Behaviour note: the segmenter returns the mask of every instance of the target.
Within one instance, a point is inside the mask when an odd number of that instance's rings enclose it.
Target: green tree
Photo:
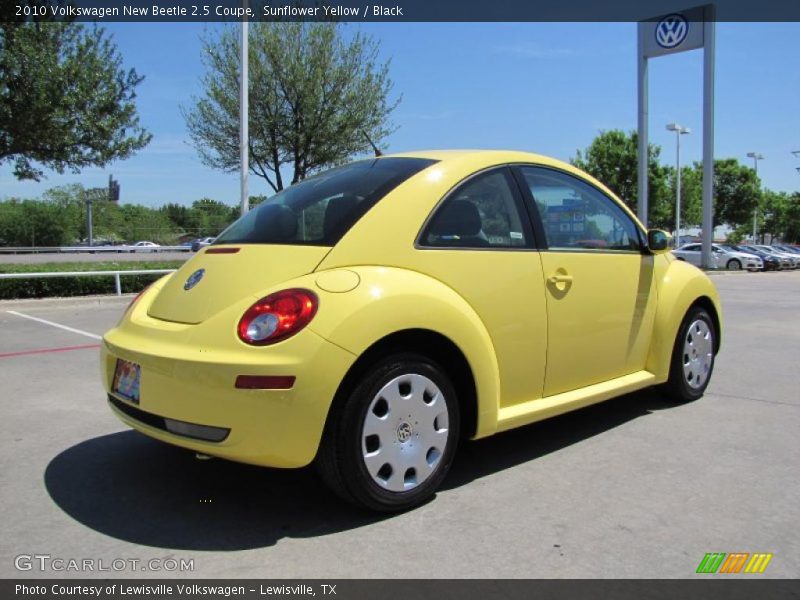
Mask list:
[[[795,243],[800,243],[800,192],[794,192],[788,199],[784,212],[783,239],[788,242]]]
[[[133,243],[142,240],[151,241],[162,244],[173,244],[177,236],[175,227],[166,214],[156,209],[140,205],[128,204],[117,206],[111,203],[107,203],[108,212],[107,219],[108,224],[101,222],[100,227],[102,233],[107,226],[108,231],[117,233],[121,238]]]
[[[702,169],[696,169],[690,165],[681,167],[681,228],[700,227],[702,223]],[[671,199],[672,219],[674,224],[674,219],[677,178],[675,169],[670,169],[669,178],[669,195]]]
[[[76,173],[86,166],[103,166],[113,160],[126,158],[147,144],[152,137],[140,125],[134,101],[136,88],[143,79],[134,69],[125,70],[116,46],[100,27],[87,28],[75,23],[9,21],[0,23],[0,163],[13,162],[15,176],[20,179],[42,179],[44,166],[62,174],[66,168]],[[28,0],[29,5],[49,5],[46,1]]]
[[[60,246],[71,242],[71,236],[68,218],[56,203],[49,201],[11,199],[0,203],[0,243],[9,246]]]
[[[751,222],[753,213],[758,204],[760,196],[760,183],[753,169],[740,164],[736,158],[714,160],[714,227],[725,224],[735,227]],[[695,169],[702,173],[702,163],[695,163]]]
[[[728,233],[726,237],[726,242],[730,244],[739,244],[747,238],[748,233],[745,227],[741,226]]]
[[[759,227],[760,231],[780,240],[790,242],[800,241],[800,191],[793,194],[765,190],[762,195],[762,199],[759,205],[760,222]]]
[[[638,209],[638,134],[634,131],[627,133],[620,130],[602,131],[583,152],[578,151],[576,157],[571,160],[572,164],[594,176],[608,187],[626,203],[635,213]],[[671,229],[674,223],[673,194],[671,197],[668,177],[671,170],[659,164],[660,147],[650,143],[648,150],[649,220],[650,226]]]
[[[84,200],[85,189],[80,183],[51,188],[44,192],[42,199],[55,204],[63,214],[65,225],[67,229],[66,244],[71,245],[86,237],[86,208]]]
[[[190,218],[190,208],[184,205],[173,203],[168,203],[159,207],[159,211],[167,217],[173,225],[176,230],[187,230],[191,227]]]
[[[378,145],[394,130],[388,118],[399,102],[388,99],[392,87],[387,63],[379,63],[378,44],[372,37],[359,33],[345,40],[337,23],[279,23],[251,23],[249,46],[249,98],[250,170],[264,179],[274,192],[284,188],[282,168],[291,168],[293,184],[319,169],[342,163],[355,154],[372,151],[364,132]],[[228,172],[239,169],[239,57],[238,29],[227,28],[218,35],[204,39],[205,75],[203,79],[205,94],[184,112],[191,138],[204,164]]]
[[[759,183],[752,168],[739,164],[736,159],[716,159],[714,163],[714,228],[724,223],[736,229],[740,226],[751,227],[753,211],[760,196]],[[702,162],[695,162],[690,166],[682,167],[682,185],[681,202],[682,223],[686,226],[700,226],[702,222]],[[675,193],[674,170],[671,174],[670,186],[672,197]]]
[[[231,206],[212,199],[204,198],[193,202],[190,211],[188,221],[190,225],[187,229],[195,233],[198,237],[207,236],[215,236],[218,234],[239,216],[239,207],[235,206]]]

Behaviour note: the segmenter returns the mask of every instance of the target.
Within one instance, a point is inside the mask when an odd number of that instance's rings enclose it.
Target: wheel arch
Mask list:
[[[721,346],[721,319],[716,306],[710,297],[706,296],[702,296],[697,298],[687,310],[688,311],[695,307],[700,307],[707,311],[711,317],[713,322],[715,332],[714,343],[714,350],[717,355]]]
[[[358,383],[374,364],[387,356],[405,352],[422,355],[437,363],[448,375],[455,388],[459,403],[461,432],[462,437],[470,438],[476,435],[478,427],[478,396],[474,374],[464,353],[452,340],[440,333],[429,329],[413,328],[391,333],[376,341],[363,352],[350,367],[340,383],[330,406],[325,426],[327,428],[333,414],[340,409]]]
[[[686,262],[676,260],[670,263],[659,284],[658,308],[656,314],[651,346],[646,365],[646,369],[655,375],[657,384],[667,381],[675,340],[680,326],[687,312],[695,306],[699,306],[705,309],[711,317],[715,328],[715,353],[719,351],[721,343],[722,319],[721,305],[716,288],[710,278],[700,270]]]

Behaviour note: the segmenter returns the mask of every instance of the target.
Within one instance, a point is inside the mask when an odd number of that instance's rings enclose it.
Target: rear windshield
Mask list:
[[[410,177],[437,161],[427,159],[394,157],[359,161],[327,171],[296,184],[271,197],[236,221],[218,236],[214,244],[285,244],[334,246],[354,223],[391,190]]]

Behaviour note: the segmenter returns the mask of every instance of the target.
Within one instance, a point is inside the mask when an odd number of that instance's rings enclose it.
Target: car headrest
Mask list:
[[[467,200],[452,200],[446,204],[435,218],[430,231],[431,234],[442,237],[455,236],[462,237],[471,237],[476,236],[480,233],[482,226],[480,214],[474,203]]]
[[[257,209],[257,216],[255,226],[256,235],[265,243],[278,240],[289,240],[295,238],[297,233],[297,217],[294,211],[288,206],[281,204],[268,204]]]
[[[325,238],[329,238],[335,236],[339,227],[344,221],[356,208],[359,201],[356,196],[346,194],[339,197],[333,198],[329,200],[325,211],[323,225],[323,230]]]

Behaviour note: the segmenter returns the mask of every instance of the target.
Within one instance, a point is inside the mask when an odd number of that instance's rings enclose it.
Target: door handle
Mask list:
[[[574,278],[570,275],[563,274],[565,275],[558,274],[560,275],[554,275],[548,278],[548,282],[555,285],[562,284],[567,284],[572,283],[573,279]]]

